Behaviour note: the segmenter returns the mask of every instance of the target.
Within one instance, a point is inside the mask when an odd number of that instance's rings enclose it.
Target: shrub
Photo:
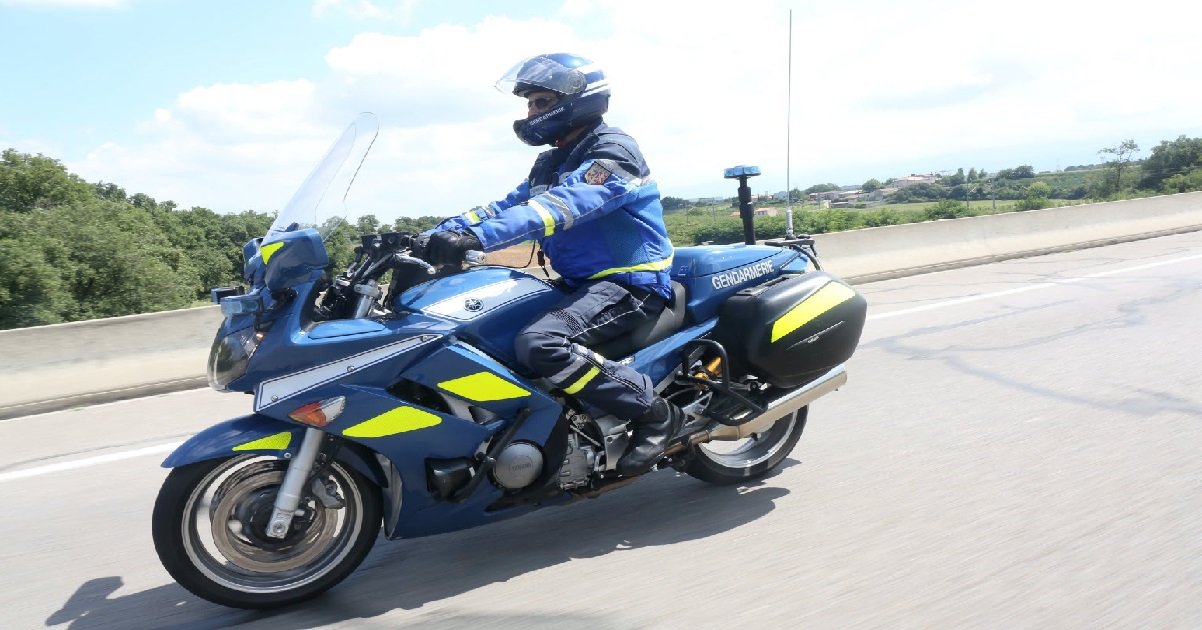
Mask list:
[[[1020,211],[1035,210],[1042,209],[1047,207],[1051,204],[1046,198],[1032,195],[1018,201],[1015,206],[1016,210]]]
[[[951,199],[944,199],[936,204],[926,207],[923,212],[926,220],[951,219],[971,216],[975,216],[976,213],[966,208],[963,202]]]

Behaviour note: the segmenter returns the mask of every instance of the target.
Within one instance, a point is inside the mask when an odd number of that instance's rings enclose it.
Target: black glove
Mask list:
[[[410,240],[410,255],[420,259],[425,260],[428,249],[428,245],[430,238],[430,234],[419,234],[413,236]]]
[[[465,252],[473,250],[482,250],[483,246],[477,237],[469,231],[440,231],[432,234],[426,247],[425,256],[426,260],[434,265],[443,264],[457,266],[463,264]]]

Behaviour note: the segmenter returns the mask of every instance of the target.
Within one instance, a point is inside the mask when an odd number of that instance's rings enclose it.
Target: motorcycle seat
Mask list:
[[[685,320],[687,303],[688,301],[685,286],[673,280],[674,299],[671,304],[665,307],[658,317],[642,324],[629,333],[603,343],[594,345],[591,349],[612,360],[616,360],[628,356],[669,336],[682,328]]]

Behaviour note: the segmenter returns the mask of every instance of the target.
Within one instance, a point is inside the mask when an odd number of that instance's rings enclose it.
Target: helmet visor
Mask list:
[[[502,76],[495,85],[499,91],[523,96],[528,92],[539,90],[549,90],[565,95],[572,95],[581,92],[587,84],[585,73],[579,69],[567,67],[556,61],[544,56],[536,56],[521,61]]]

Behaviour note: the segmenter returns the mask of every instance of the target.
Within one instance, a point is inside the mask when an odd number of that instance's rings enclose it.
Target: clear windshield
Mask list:
[[[378,133],[379,126],[375,116],[370,113],[363,113],[356,118],[333,144],[327,154],[308,176],[287,204],[280,212],[265,236],[264,241],[269,243],[278,234],[306,228],[316,228],[324,240],[347,216],[346,198],[352,184]]]

